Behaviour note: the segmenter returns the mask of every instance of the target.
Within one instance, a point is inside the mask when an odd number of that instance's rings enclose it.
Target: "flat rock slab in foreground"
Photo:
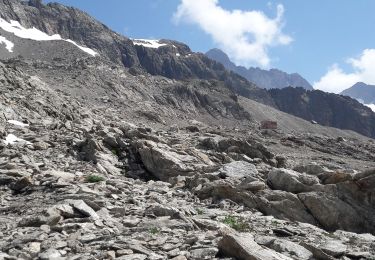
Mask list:
[[[233,257],[239,260],[293,260],[290,258],[270,249],[265,248],[257,244],[254,240],[253,236],[247,232],[242,234],[227,234],[220,240],[219,245],[219,249],[222,254],[226,256]]]

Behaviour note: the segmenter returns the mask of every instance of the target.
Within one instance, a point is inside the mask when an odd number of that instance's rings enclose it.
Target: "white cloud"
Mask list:
[[[259,11],[226,10],[219,5],[219,0],[182,0],[173,18],[177,23],[183,21],[197,25],[205,32],[211,36],[215,43],[229,55],[234,62],[241,65],[249,66],[255,64],[267,68],[270,64],[270,58],[268,54],[269,47],[280,45],[287,45],[292,42],[292,38],[282,32],[283,24],[284,9],[283,5],[277,5],[277,16],[273,19],[266,16],[263,12]]]
[[[352,72],[348,73],[345,72],[336,64],[330,67],[328,71],[319,81],[314,83],[314,88],[329,92],[338,93],[342,92],[344,90],[349,88],[358,82],[363,82],[367,84],[375,85],[375,49],[365,49],[362,53],[358,58],[352,58],[347,60],[347,63],[351,65],[352,69]]]

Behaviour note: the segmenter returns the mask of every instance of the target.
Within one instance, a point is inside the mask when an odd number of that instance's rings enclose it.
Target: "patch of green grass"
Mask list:
[[[110,151],[112,152],[112,154],[116,156],[118,155],[118,151],[114,149]]]
[[[203,209],[199,208],[197,208],[196,211],[198,215],[200,215],[204,214],[204,213]]]
[[[149,230],[150,232],[150,234],[155,235],[161,232],[160,231],[157,227],[153,227]]]
[[[248,231],[250,228],[249,224],[241,217],[237,217],[230,215],[228,216],[226,216],[222,222],[227,225],[236,230],[236,231],[243,232]]]
[[[96,175],[90,175],[86,177],[86,181],[91,183],[95,183],[104,181],[105,180],[104,177]]]

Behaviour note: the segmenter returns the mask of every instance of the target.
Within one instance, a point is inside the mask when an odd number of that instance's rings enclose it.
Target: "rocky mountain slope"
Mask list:
[[[47,5],[43,5],[40,0],[31,1],[9,0],[0,0],[0,7],[1,12],[0,17],[8,21],[19,21],[24,26],[29,28],[34,27],[50,35],[59,34],[62,38],[72,40],[78,44],[85,46],[97,52],[102,56],[113,62],[133,69],[133,73],[138,73],[147,72],[153,75],[160,75],[179,80],[194,79],[220,80],[225,81],[226,85],[239,94],[272,105],[272,100],[268,97],[266,93],[237,74],[229,72],[219,63],[209,59],[204,54],[193,53],[188,46],[174,41],[164,40],[160,41],[160,48],[148,48],[143,45],[135,44],[132,40],[114,32],[82,11],[69,7],[53,3]]]
[[[287,113],[293,114],[307,120],[313,120],[324,125],[353,130],[368,136],[375,137],[375,130],[374,126],[375,118],[375,114],[370,108],[351,98],[329,93],[322,92],[317,90],[313,91],[307,91],[301,88],[286,88],[281,90],[275,89],[270,90],[269,92],[274,99],[279,109]]]
[[[242,66],[236,66],[222,50],[218,49],[210,49],[205,55],[210,58],[224,65],[224,67],[242,76],[251,82],[255,83],[258,87],[268,89],[276,88],[295,87],[302,87],[308,90],[314,90],[310,83],[297,73],[289,74],[282,71],[276,69],[266,70],[250,67],[251,68],[246,68]]]
[[[89,78],[85,67],[99,68],[92,74],[101,78],[100,71],[118,71],[128,88],[104,84],[94,89],[116,95],[108,97],[99,92],[91,96],[87,95],[93,82],[83,83],[79,76],[74,75],[77,85],[54,77],[55,84],[49,84],[46,75],[30,76],[47,64],[41,62],[27,63],[11,60],[1,65],[1,105],[4,115],[1,119],[2,132],[1,173],[1,231],[0,255],[6,259],[56,258],[105,259],[247,259],[256,256],[260,259],[299,259],[348,257],[370,259],[374,254],[374,235],[353,233],[373,233],[373,171],[365,170],[375,167],[374,158],[375,145],[373,141],[347,133],[344,138],[333,128],[330,136],[300,131],[294,135],[281,132],[263,132],[254,127],[218,127],[201,118],[205,123],[195,120],[192,111],[184,111],[187,116],[184,120],[177,120],[181,115],[166,114],[163,103],[158,104],[159,114],[153,114],[145,108],[158,105],[141,92],[148,82],[169,84],[167,79],[135,77],[118,67],[90,58],[68,68],[61,63],[48,64],[48,69],[57,73],[67,72],[63,78],[67,79],[70,73],[80,73],[84,79]],[[114,101],[120,97],[128,101],[120,106]],[[162,121],[174,116],[175,126]],[[213,117],[203,110],[199,115]],[[143,109],[137,111],[135,103]]]
[[[358,82],[350,88],[341,92],[341,95],[345,95],[361,101],[362,103],[367,104],[375,104],[375,86],[371,85],[368,85],[362,82]]]
[[[63,40],[45,41],[27,39],[3,32],[6,38],[14,43],[13,52],[6,50],[1,54],[0,73],[0,259],[233,259],[373,259],[375,254],[374,192],[375,144],[373,140],[352,132],[316,125],[238,95],[221,80],[192,78],[183,80],[148,74],[139,67],[126,68],[122,63],[110,60],[100,50],[74,39],[75,44],[95,50],[100,55],[92,55],[72,43]],[[280,130],[259,130],[259,120],[280,118]],[[24,10],[34,10],[30,6],[38,5],[39,1],[31,1],[14,12],[21,17]],[[28,45],[34,52],[24,51]],[[17,1],[2,1],[7,5]],[[73,40],[64,34],[63,39]]]

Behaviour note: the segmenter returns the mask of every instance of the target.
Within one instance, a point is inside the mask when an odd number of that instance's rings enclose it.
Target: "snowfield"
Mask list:
[[[22,127],[28,127],[29,125],[30,124],[26,124],[16,120],[8,120],[7,122],[14,125]]]
[[[365,104],[366,106],[372,109],[372,111],[374,111],[375,113],[375,104]]]
[[[87,53],[92,56],[98,55],[98,53],[91,49],[86,47],[82,47],[73,41],[69,39],[64,39],[58,34],[53,35],[49,35],[35,28],[36,27],[30,28],[25,28],[17,21],[12,21],[8,22],[0,17],[0,28],[8,32],[12,33],[16,36],[24,39],[28,39],[38,41],[47,41],[60,40],[68,42],[74,45],[83,51]],[[14,45],[15,44],[8,41],[8,43],[5,42],[7,49],[12,53]],[[4,43],[4,37],[3,41],[0,37],[0,43]],[[10,46],[11,46],[11,51],[9,50]],[[8,45],[10,43],[13,45]]]
[[[16,143],[26,143],[28,145],[32,144],[31,143],[23,139],[21,139],[16,136],[12,134],[8,134],[8,135],[4,141],[5,144],[8,145],[12,145]]]
[[[167,44],[160,43],[159,40],[155,40],[141,39],[132,39],[134,45],[139,45],[143,46],[147,48],[154,48],[156,49],[163,46],[166,46]]]
[[[0,36],[0,44],[5,44],[5,48],[10,52],[13,52],[14,44],[14,43],[8,40],[3,36]]]

